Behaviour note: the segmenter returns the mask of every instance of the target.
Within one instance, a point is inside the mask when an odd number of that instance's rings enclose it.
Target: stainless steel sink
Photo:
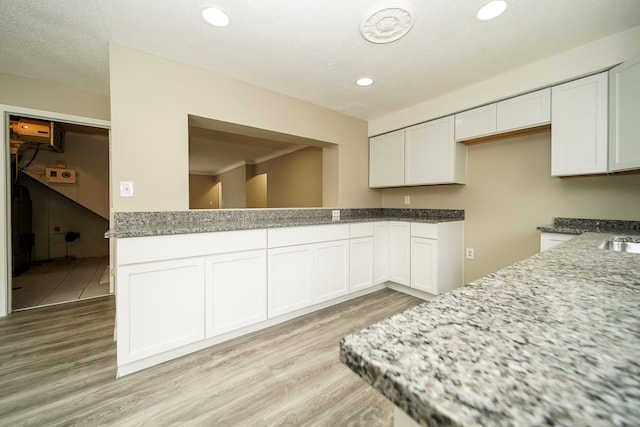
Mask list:
[[[600,245],[599,248],[618,252],[624,252],[631,253],[640,254],[640,238],[636,237],[624,236],[611,236]]]

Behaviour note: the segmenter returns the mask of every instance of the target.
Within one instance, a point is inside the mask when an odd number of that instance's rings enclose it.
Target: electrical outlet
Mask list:
[[[133,197],[133,182],[129,181],[120,181],[120,197]]]
[[[404,196],[404,203],[405,205],[409,205],[410,203],[410,197],[411,196],[408,195]]]
[[[474,259],[475,255],[475,253],[474,248],[466,248],[465,253],[466,260],[467,259]]]

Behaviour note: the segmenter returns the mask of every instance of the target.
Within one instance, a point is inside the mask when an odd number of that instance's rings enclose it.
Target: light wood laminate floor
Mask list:
[[[339,362],[339,341],[341,337],[423,301],[388,288],[201,351],[115,380],[116,367],[115,344],[113,340],[114,298],[110,296],[14,313],[0,321],[0,426],[32,425],[37,426],[99,426],[361,426],[392,426],[393,405]]]

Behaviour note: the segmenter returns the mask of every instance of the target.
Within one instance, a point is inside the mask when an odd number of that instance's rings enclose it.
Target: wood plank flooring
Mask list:
[[[13,313],[0,321],[0,426],[96,426],[100,425],[141,426],[392,426],[393,405],[339,362],[338,343],[341,337],[422,302],[418,299],[389,289],[385,289],[204,350],[116,380],[116,360],[113,334],[115,306],[112,296]]]

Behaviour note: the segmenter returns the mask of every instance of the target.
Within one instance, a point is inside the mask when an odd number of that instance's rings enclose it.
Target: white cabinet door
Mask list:
[[[200,257],[118,266],[117,307],[117,322],[118,328],[117,351],[118,366],[168,351],[204,339],[204,259]]]
[[[207,338],[263,321],[267,319],[267,310],[266,249],[209,256],[205,258],[205,308],[206,334]]]
[[[415,237],[411,237],[411,287],[422,291],[438,295],[438,240]]]
[[[465,176],[466,178],[466,146],[458,146],[454,139],[454,116],[444,118],[409,127],[405,131],[405,164],[404,168],[405,174],[404,180],[406,185],[422,185],[464,182],[460,168],[460,156],[464,156]]]
[[[349,244],[350,248],[349,264],[350,270],[349,279],[350,277],[350,292],[353,292],[371,287],[374,285],[374,237],[360,237],[362,238],[351,239]]]
[[[618,66],[609,71],[610,81],[610,107],[609,140],[609,170],[616,171],[636,169],[640,169],[640,56]]]
[[[319,243],[315,245],[316,284],[315,288],[314,303],[326,301],[349,293],[349,241],[346,240]]]
[[[375,253],[374,272],[374,284],[378,284],[386,282],[389,278],[389,222],[384,221],[382,222],[376,222],[374,230],[374,249]]]
[[[410,285],[410,223],[406,222],[399,222],[391,221],[389,225],[389,269],[388,280],[405,285]]]
[[[426,292],[437,295],[455,289],[463,284],[464,270],[463,250],[464,242],[464,221],[449,221],[435,224],[423,223],[411,223],[411,287]]]
[[[312,245],[301,245],[297,246],[268,249],[268,317],[270,318],[296,310],[311,305],[313,300],[314,272],[314,250]]]
[[[466,140],[494,133],[496,132],[496,103],[455,114],[455,140],[458,141]]]
[[[536,126],[549,123],[551,119],[551,92],[550,87],[540,90],[519,96],[502,101],[497,103],[497,132],[504,132]]]
[[[608,74],[605,72],[552,87],[552,176],[560,176],[605,173],[608,169],[608,147],[607,143],[608,131]]]
[[[404,147],[404,128],[390,133],[370,138],[369,145],[369,187],[373,188],[382,187],[399,186],[404,185],[404,160],[405,156]]]

